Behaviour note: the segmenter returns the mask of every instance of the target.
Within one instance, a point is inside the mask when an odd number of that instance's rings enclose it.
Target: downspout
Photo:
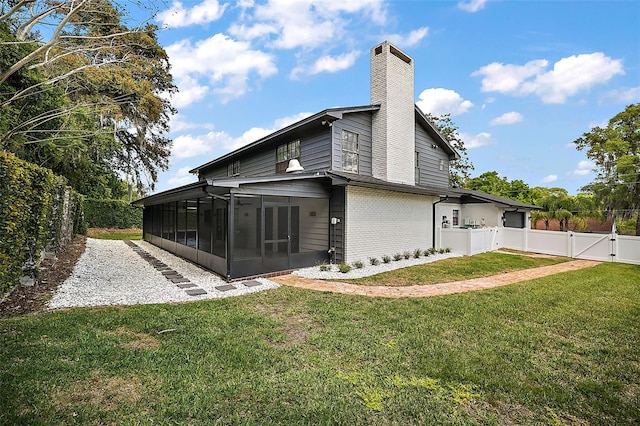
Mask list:
[[[436,242],[436,237],[435,233],[436,227],[436,204],[443,202],[448,200],[448,195],[444,195],[444,196],[440,195],[440,200],[433,203],[432,208],[433,209],[432,214],[432,247],[435,248]]]

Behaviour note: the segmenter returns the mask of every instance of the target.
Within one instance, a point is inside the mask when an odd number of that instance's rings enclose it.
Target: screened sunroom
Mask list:
[[[192,184],[139,200],[136,204],[144,206],[143,223],[143,236],[146,241],[213,271],[230,280],[309,266],[328,260],[330,217],[330,204],[328,184],[316,175],[280,178],[276,181],[258,178],[230,179]]]

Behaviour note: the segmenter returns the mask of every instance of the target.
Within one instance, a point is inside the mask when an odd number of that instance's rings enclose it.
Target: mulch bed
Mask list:
[[[56,256],[50,259],[46,257],[41,264],[41,273],[34,286],[24,286],[18,285],[0,304],[0,318],[33,313],[42,311],[46,309],[46,305],[57,288],[61,284],[69,277],[77,261],[85,249],[86,239],[85,235],[77,235],[69,244],[56,253]]]

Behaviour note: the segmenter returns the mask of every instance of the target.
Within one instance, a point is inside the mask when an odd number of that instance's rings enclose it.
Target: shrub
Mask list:
[[[319,266],[319,270],[323,272],[329,271],[331,270],[331,266],[329,264],[325,263],[321,263]]]
[[[142,209],[132,207],[128,202],[121,200],[110,200],[86,199],[84,203],[85,220],[87,223],[88,227],[107,228],[119,228],[124,229],[133,227],[138,228],[142,228]]]
[[[429,248],[429,252],[432,256],[433,255],[437,253],[437,251],[434,247],[430,247],[432,248]]]
[[[369,258],[369,261],[372,266],[376,266],[379,265],[380,262],[379,259],[375,258],[376,257],[373,257]]]
[[[422,250],[420,249],[415,249],[413,255],[415,259],[420,258],[422,254]]]
[[[404,259],[409,259],[411,256],[411,252],[409,251],[405,251],[403,254]]]
[[[0,295],[11,290],[23,275],[38,276],[40,259],[43,249],[55,250],[68,239],[72,238],[75,230],[82,230],[82,208],[72,203],[82,198],[67,186],[65,179],[54,175],[52,171],[21,160],[11,153],[0,151],[0,236]]]
[[[351,266],[345,263],[340,263],[338,266],[340,272],[345,273],[347,273],[351,270]]]
[[[450,253],[451,252],[451,248],[447,248],[449,247],[445,248],[445,253]]]
[[[426,249],[423,251],[423,255],[426,257],[428,257],[430,254],[428,249]]]
[[[392,260],[390,256],[386,255],[385,254],[382,258],[383,263],[387,264],[391,262],[391,260]]]
[[[445,253],[445,249],[441,248],[438,250],[439,255],[440,254],[441,254]]]
[[[393,259],[396,261],[398,261],[402,259],[403,255],[399,253],[397,253],[393,255]]]
[[[353,264],[354,267],[358,269],[360,269],[364,267],[364,263],[361,261],[355,261]]]

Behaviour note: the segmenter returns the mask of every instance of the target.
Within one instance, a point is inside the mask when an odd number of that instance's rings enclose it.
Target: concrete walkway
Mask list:
[[[487,289],[511,284],[551,275],[595,266],[601,263],[597,261],[581,260],[575,260],[554,265],[535,268],[505,273],[492,276],[461,281],[429,285],[417,285],[397,287],[383,286],[370,286],[304,278],[293,275],[287,275],[270,278],[271,280],[283,285],[320,291],[376,297],[390,297],[394,298],[401,297],[427,297]]]

